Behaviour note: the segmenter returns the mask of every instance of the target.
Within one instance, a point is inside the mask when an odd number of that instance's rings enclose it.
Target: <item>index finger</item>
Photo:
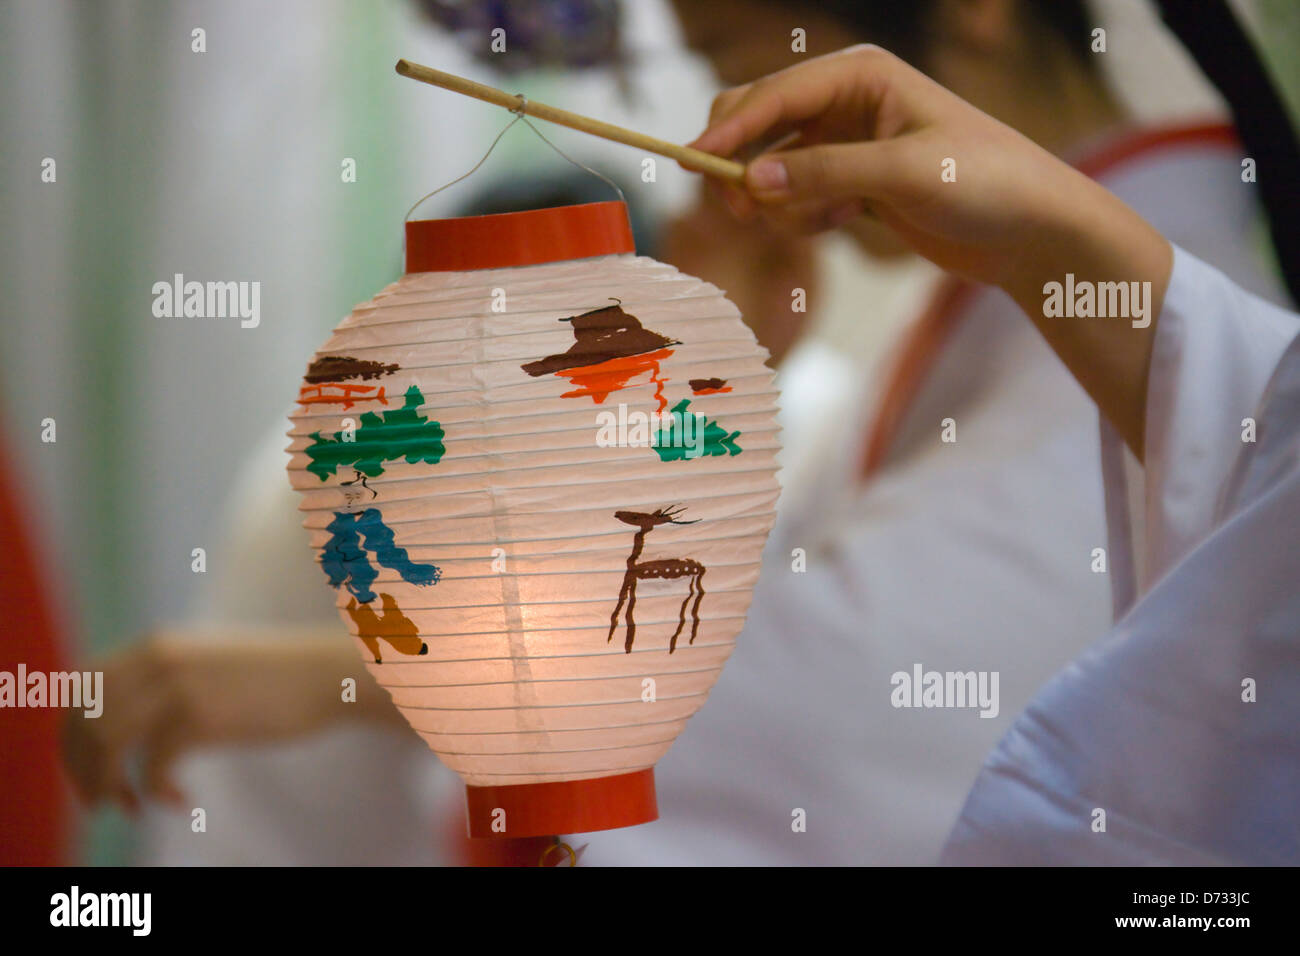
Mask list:
[[[778,72],[747,85],[722,93],[715,102],[708,128],[690,145],[701,150],[727,157],[766,136],[776,136],[826,113],[844,98],[846,85],[854,88],[872,110],[883,93],[889,62],[899,62],[880,47],[862,45],[827,54]]]

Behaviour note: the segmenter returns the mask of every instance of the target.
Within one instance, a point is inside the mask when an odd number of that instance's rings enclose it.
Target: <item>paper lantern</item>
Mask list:
[[[407,223],[406,275],[349,314],[309,364],[293,418],[290,472],[318,558],[369,668],[417,733],[467,783],[471,835],[517,837],[603,829],[656,819],[653,766],[705,700],[742,627],[778,496],[776,394],[764,351],[719,289],[635,252],[624,203],[606,202],[497,215]]]

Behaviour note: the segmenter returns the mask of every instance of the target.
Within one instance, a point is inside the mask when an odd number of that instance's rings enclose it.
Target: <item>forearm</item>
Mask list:
[[[747,168],[744,190],[731,186],[733,208],[743,217],[757,210],[784,228],[816,231],[839,225],[866,209],[914,250],[949,271],[1005,289],[1028,315],[1079,382],[1138,455],[1143,451],[1145,398],[1155,326],[1172,266],[1172,248],[1155,230],[1115,196],[1012,129],[986,115],[887,52],[867,45],[816,58],[717,97],[708,128],[694,147],[731,157],[792,126],[802,137],[791,146],[760,155]],[[1049,302],[1049,282],[1061,286]],[[1084,296],[1076,301],[1073,291],[1081,283]]]
[[[341,720],[350,718],[373,721],[402,729],[409,729],[409,725],[394,705],[388,693],[376,683],[369,673],[357,651],[345,640],[322,642],[313,653],[312,664],[314,679],[319,684],[321,704],[327,720]],[[355,701],[345,701],[343,695],[343,681],[349,678],[356,680]]]
[[[132,807],[137,803],[136,788],[125,771],[127,754],[142,751],[143,792],[175,800],[181,793],[170,778],[170,766],[181,754],[203,746],[261,743],[299,738],[341,721],[373,721],[410,731],[386,692],[377,685],[341,628],[267,624],[252,626],[205,625],[160,630],[127,649],[90,666],[103,672],[103,705],[100,719],[67,721],[65,751],[68,769],[81,795],[90,801],[113,797]],[[355,693],[344,687],[347,679],[356,680]]]
[[[341,720],[371,720],[407,727],[387,693],[371,677],[351,638],[341,627],[268,623],[242,626],[209,625],[170,632],[161,643],[155,642],[151,655],[161,661],[163,672],[183,685],[190,695],[218,691],[225,683],[239,687],[243,697],[231,699],[230,713],[213,723],[230,731],[235,738],[255,737],[264,730],[271,736],[300,733]],[[355,680],[355,693],[345,693],[344,680]]]
[[[1143,457],[1147,387],[1153,340],[1173,264],[1172,246],[1150,224],[1103,187],[1075,172],[1068,180],[1057,178],[1058,194],[1041,197],[1042,218],[1026,226],[1023,257],[1002,288],[1011,295],[1139,459]],[[1104,283],[1126,283],[1129,306],[1122,315],[1102,315]],[[1072,289],[1092,298],[1092,316],[1081,316],[1075,302],[1065,302],[1066,315],[1055,308]],[[1048,297],[1059,292],[1054,303]]]

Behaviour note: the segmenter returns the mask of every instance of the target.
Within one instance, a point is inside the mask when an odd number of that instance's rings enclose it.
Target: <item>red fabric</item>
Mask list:
[[[58,865],[65,862],[69,804],[60,758],[60,725],[67,712],[56,708],[4,708],[0,709],[0,857],[0,865]],[[57,626],[38,557],[21,504],[31,498],[23,495],[0,446],[0,669],[16,676],[20,661],[28,671],[52,672],[65,669]]]
[[[1234,126],[1221,122],[1207,122],[1140,129],[1115,139],[1077,159],[1071,164],[1093,179],[1109,172],[1131,159],[1167,149],[1188,146],[1220,145],[1231,148],[1240,148],[1240,141]]]
[[[896,434],[906,414],[979,287],[959,278],[947,276],[939,284],[928,305],[909,331],[897,353],[864,447],[859,472],[863,479],[870,477],[886,460]],[[1170,148],[1213,145],[1240,147],[1234,127],[1225,123],[1211,122],[1141,129],[1111,140],[1074,161],[1075,168],[1094,179],[1111,171],[1132,159]]]
[[[892,367],[864,449],[860,471],[863,477],[873,474],[884,462],[891,448],[897,430],[962,314],[978,288],[972,283],[950,275],[941,280],[924,312],[913,324],[901,346]]]

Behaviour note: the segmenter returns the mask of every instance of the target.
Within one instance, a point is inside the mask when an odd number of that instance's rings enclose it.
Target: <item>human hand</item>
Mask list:
[[[1150,282],[1149,315],[1158,316],[1172,266],[1172,249],[1160,234],[1114,195],[1017,132],[985,114],[879,47],[858,46],[811,60],[717,96],[708,128],[691,146],[720,156],[743,155],[774,141],[781,147],[748,163],[744,190],[726,186],[727,201],[743,220],[760,213],[789,227],[810,231],[836,227],[865,212],[875,215],[914,250],[951,272],[1003,288],[1036,324],[1053,348],[1138,455],[1142,454],[1146,386],[1154,324],[1130,328],[1129,323],[1047,320],[1043,306],[1046,283],[1063,281],[1067,273],[1092,282]]]
[[[373,681],[348,643],[309,633],[298,637],[253,632],[204,640],[165,631],[90,667],[104,672],[102,716],[90,720],[75,712],[65,723],[64,759],[79,795],[90,804],[109,799],[135,811],[141,798],[128,777],[127,760],[135,752],[142,754],[142,794],[179,805],[185,798],[170,776],[173,764],[182,754],[206,745],[271,742],[305,735],[347,716],[371,717],[405,725],[388,698]],[[344,704],[341,698],[341,680],[347,676],[358,679],[357,704]]]

